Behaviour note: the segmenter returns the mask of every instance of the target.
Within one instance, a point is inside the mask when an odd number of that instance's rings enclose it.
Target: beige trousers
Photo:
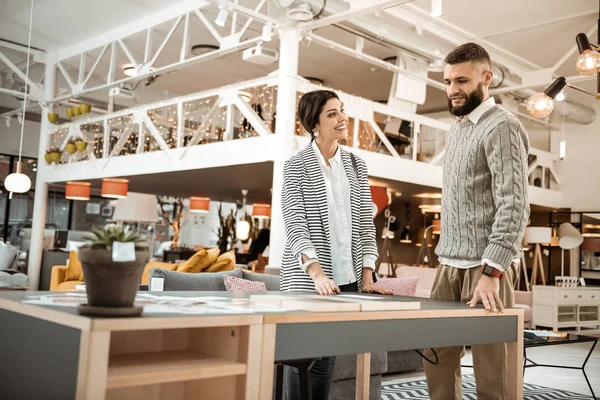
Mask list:
[[[478,400],[514,400],[507,398],[506,390],[507,358],[506,344],[471,345]],[[461,359],[465,352],[464,346],[435,349],[438,357],[437,366],[424,360],[424,366],[431,400],[462,400],[462,388]],[[433,286],[431,294],[432,299],[460,301],[464,303],[470,301],[481,275],[481,268],[477,267],[467,269],[463,269],[441,265],[438,270]],[[500,284],[499,296],[505,308],[514,307],[514,289],[516,281],[518,268],[517,264],[512,264],[505,272]],[[432,350],[427,348],[424,353],[430,360],[436,360]]]

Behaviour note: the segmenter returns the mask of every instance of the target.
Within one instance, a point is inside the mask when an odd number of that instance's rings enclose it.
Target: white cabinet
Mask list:
[[[567,288],[552,286],[533,286],[533,311],[532,322],[533,328],[538,327],[542,327],[551,328],[556,331],[560,329],[574,329],[578,331],[585,329],[600,329],[600,287],[589,287]]]

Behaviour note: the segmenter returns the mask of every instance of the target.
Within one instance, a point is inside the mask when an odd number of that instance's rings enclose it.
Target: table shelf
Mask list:
[[[247,364],[219,358],[207,356],[189,351],[173,351],[169,352],[145,353],[118,355],[110,356],[107,381],[107,389],[119,388],[203,379],[242,375],[246,374]]]

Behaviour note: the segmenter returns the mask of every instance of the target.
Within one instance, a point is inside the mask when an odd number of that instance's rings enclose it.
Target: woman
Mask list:
[[[373,283],[373,272],[378,255],[372,211],[372,202],[367,177],[367,168],[363,160],[342,149],[338,141],[347,139],[348,131],[347,126],[348,118],[337,95],[333,91],[319,90],[303,94],[298,107],[299,120],[312,137],[311,144],[285,162],[282,198],[283,214],[287,240],[283,256],[280,278],[281,290],[288,291],[294,290],[315,291],[322,295],[331,295],[343,292],[358,292],[392,294]],[[327,399],[330,390],[335,357],[324,357],[316,362],[311,370],[313,399]],[[287,400],[300,399],[298,369],[286,367]]]

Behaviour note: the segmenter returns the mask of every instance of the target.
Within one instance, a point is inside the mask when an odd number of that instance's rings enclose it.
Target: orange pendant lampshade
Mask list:
[[[111,178],[109,179],[103,179],[102,184],[101,196],[107,198],[119,199],[120,198],[126,198],[128,191],[128,179],[115,179]]]
[[[268,204],[253,204],[252,215],[253,218],[265,219],[270,218],[271,214],[271,206]]]
[[[91,184],[87,182],[67,182],[65,192],[65,199],[72,200],[90,200]]]
[[[210,198],[202,197],[191,197],[190,200],[190,212],[195,213],[208,213],[209,211],[210,202]]]
[[[377,209],[376,216],[381,212],[388,206],[389,202],[389,198],[386,189],[387,188],[375,186],[370,186],[371,195],[373,203],[376,205]]]

